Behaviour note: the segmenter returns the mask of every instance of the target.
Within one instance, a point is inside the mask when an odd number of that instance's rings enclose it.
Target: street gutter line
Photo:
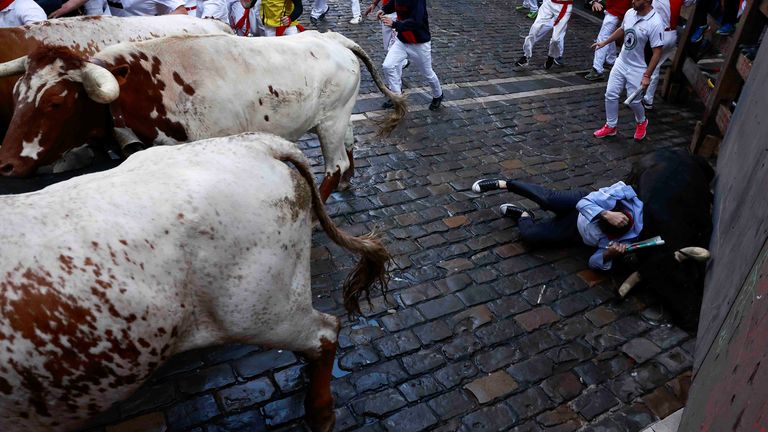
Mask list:
[[[525,98],[587,90],[602,88],[606,86],[605,82],[587,84],[553,88],[499,95],[462,99],[450,101],[444,101],[442,105],[448,107],[460,107],[470,105],[500,102]],[[353,114],[351,117],[352,122],[373,119],[379,119],[391,112],[388,110],[374,110],[363,113]],[[425,105],[419,105],[417,106],[411,106],[407,109],[411,112],[425,111],[429,108]]]

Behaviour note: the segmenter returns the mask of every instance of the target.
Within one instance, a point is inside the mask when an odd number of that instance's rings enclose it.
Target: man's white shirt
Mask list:
[[[0,28],[7,27],[15,27],[36,22],[45,21],[47,17],[43,9],[36,3],[32,0],[16,0],[0,12]]]
[[[630,9],[626,12],[622,25],[624,32],[624,43],[618,61],[621,61],[624,65],[635,68],[646,68],[647,64],[645,58],[645,45],[649,43],[651,48],[662,47],[663,43],[664,25],[657,11],[653,9],[647,14],[640,17],[634,9]]]
[[[123,5],[122,9],[112,6],[111,9],[112,14],[116,16],[148,16],[167,15],[174,11],[179,7],[185,5],[185,0],[118,0]]]

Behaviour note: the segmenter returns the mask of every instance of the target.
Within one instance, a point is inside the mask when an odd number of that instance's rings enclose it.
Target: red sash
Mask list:
[[[0,0],[0,10],[4,10],[5,9],[12,4],[15,0]]]
[[[558,24],[562,19],[565,15],[568,7],[570,5],[572,5],[573,1],[571,0],[551,0],[553,3],[562,5],[561,9],[554,23],[554,26],[557,26]]]
[[[250,22],[250,9],[245,9],[243,16],[238,20],[234,26],[235,30],[239,31],[245,28],[244,36],[248,36],[251,29]]]

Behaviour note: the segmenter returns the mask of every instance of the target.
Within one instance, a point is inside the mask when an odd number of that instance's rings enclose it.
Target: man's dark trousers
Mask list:
[[[507,187],[508,191],[532,200],[539,205],[541,209],[554,212],[556,216],[547,220],[536,222],[531,218],[520,218],[518,226],[522,239],[527,242],[535,244],[555,244],[568,242],[577,243],[582,242],[577,226],[578,212],[575,205],[590,192],[582,190],[574,190],[560,191],[547,189],[537,185],[511,180],[507,180]]]

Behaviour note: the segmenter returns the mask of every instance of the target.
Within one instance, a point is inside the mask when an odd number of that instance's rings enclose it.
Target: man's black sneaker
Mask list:
[[[439,109],[443,100],[444,95],[442,93],[439,97],[433,98],[429,106],[430,110],[434,111]]]
[[[407,58],[406,61],[402,69],[405,69],[409,67],[410,66],[410,62]]]
[[[390,109],[394,108],[394,105],[392,101],[388,99],[382,104],[382,108],[385,109]]]
[[[482,179],[475,182],[472,186],[472,191],[476,193],[481,193],[500,189],[499,183],[499,179]]]
[[[563,57],[561,56],[558,57],[554,59],[554,64],[559,67],[564,66],[564,64]]]
[[[524,55],[523,55],[515,62],[515,66],[519,67],[523,67],[528,65],[528,58]]]
[[[548,56],[546,62],[545,60],[544,69],[548,70],[551,69],[555,61],[554,57]]]
[[[646,111],[652,111],[653,109],[653,104],[651,103],[649,103],[644,99],[641,101],[642,105]]]
[[[503,216],[510,218],[516,222],[521,218],[522,214],[527,212],[533,219],[533,213],[525,208],[508,203],[500,205],[500,211]]]
[[[327,14],[330,10],[330,5],[327,5],[327,7],[325,11],[320,15],[318,19],[321,20],[325,20]]]

